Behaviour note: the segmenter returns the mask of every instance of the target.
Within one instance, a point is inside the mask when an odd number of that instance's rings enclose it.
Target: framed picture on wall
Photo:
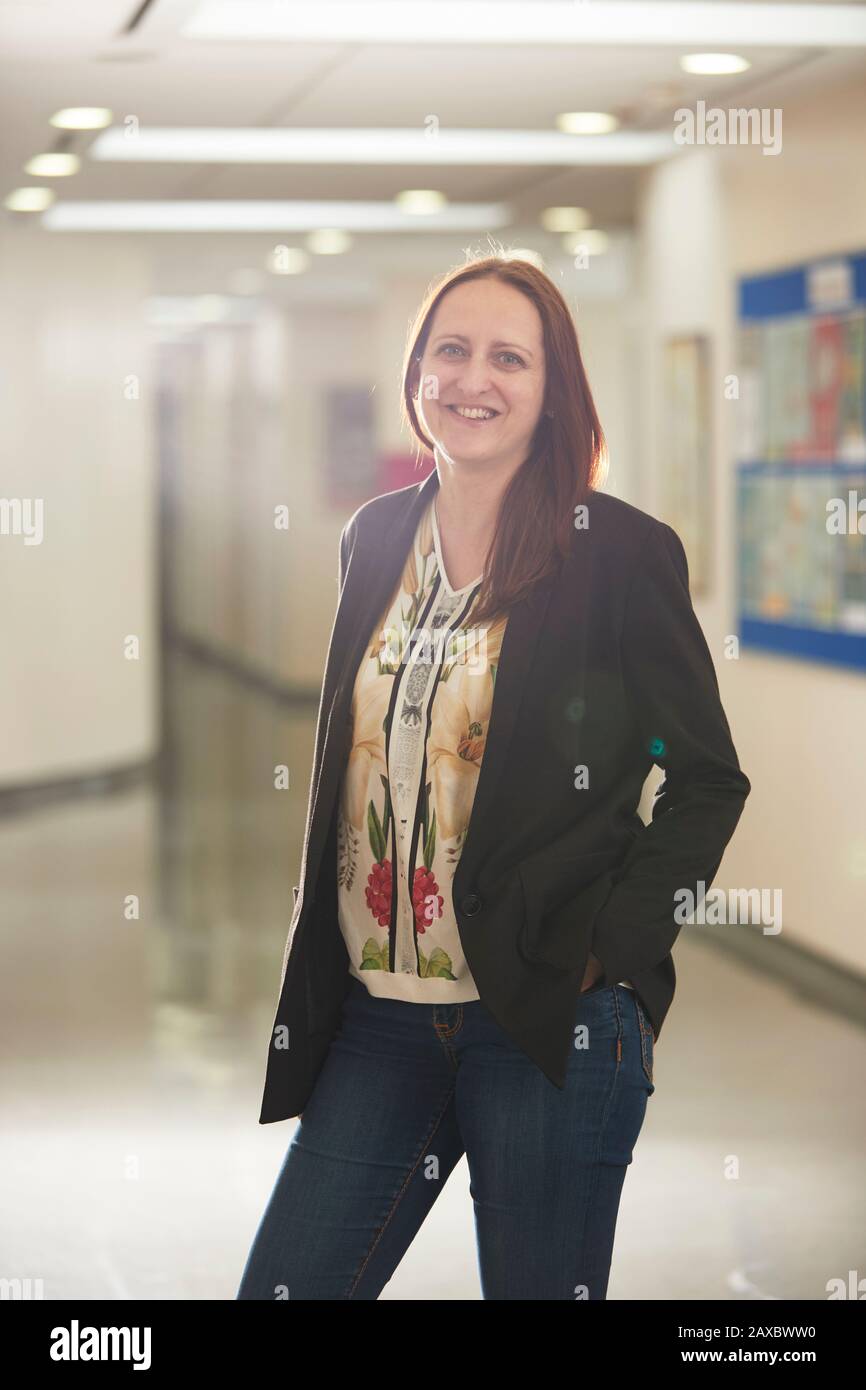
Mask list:
[[[661,518],[676,530],[685,548],[689,565],[690,589],[693,595],[705,593],[709,590],[712,558],[711,549],[713,512],[712,483],[713,479],[709,381],[709,341],[703,334],[671,337],[664,346],[661,460]]]

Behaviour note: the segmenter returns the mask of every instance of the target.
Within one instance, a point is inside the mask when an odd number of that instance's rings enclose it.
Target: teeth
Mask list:
[[[488,419],[493,418],[495,412],[490,411],[478,408],[468,408],[456,406],[452,408],[460,415],[472,419]]]

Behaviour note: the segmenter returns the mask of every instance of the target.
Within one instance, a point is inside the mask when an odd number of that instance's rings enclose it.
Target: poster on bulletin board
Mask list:
[[[836,256],[767,275],[742,279],[739,284],[738,416],[737,467],[739,629],[741,645],[805,659],[866,669],[866,258],[865,254]]]

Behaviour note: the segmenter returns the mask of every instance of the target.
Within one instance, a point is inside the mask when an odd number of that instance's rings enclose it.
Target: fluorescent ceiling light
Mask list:
[[[275,3],[271,0],[202,0],[180,31],[185,38],[204,39],[339,43],[442,44],[590,45],[718,46],[855,47],[866,46],[866,14],[862,5],[829,4],[717,3],[713,0],[608,0],[603,4],[578,4],[554,0],[506,0],[493,6],[488,0],[440,0],[436,5],[397,3],[392,0],[345,0],[314,5]]]
[[[100,129],[110,124],[113,117],[112,111],[106,108],[82,108],[65,108],[58,111],[50,118],[50,124],[56,128],[77,130]]]
[[[11,211],[22,212],[32,212],[43,211],[51,205],[56,195],[51,188],[43,187],[24,187],[14,190],[4,198],[4,206]]]
[[[290,233],[311,231],[326,227],[373,232],[418,230],[464,231],[485,230],[505,227],[513,220],[506,204],[451,204],[421,221],[403,211],[392,202],[308,202],[243,200],[233,201],[212,200],[164,202],[155,201],[62,201],[42,218],[42,225],[49,230],[123,231],[266,232]]]
[[[299,128],[291,129],[142,127],[131,140],[120,127],[104,132],[91,145],[87,154],[95,160],[126,162],[351,164],[384,165],[556,165],[572,167],[602,163],[610,165],[648,165],[674,151],[672,135],[649,132],[616,132],[603,139],[554,131],[462,129],[440,130],[433,139],[423,128]]]
[[[24,166],[24,171],[34,176],[53,177],[70,176],[80,171],[80,161],[77,155],[71,153],[49,152],[33,156]]]

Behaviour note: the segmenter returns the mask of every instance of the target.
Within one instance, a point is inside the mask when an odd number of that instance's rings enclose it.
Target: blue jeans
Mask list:
[[[509,1039],[480,1000],[459,1004],[421,1004],[373,997],[352,977],[339,1028],[287,1152],[246,1261],[237,1299],[375,1300],[390,1279],[460,1157],[467,1155],[483,1299],[523,1300],[605,1300],[621,1190],[653,1088],[653,1036],[649,1018],[635,993],[622,986],[595,988],[581,995],[575,1010],[575,1042],[562,1092]]]

